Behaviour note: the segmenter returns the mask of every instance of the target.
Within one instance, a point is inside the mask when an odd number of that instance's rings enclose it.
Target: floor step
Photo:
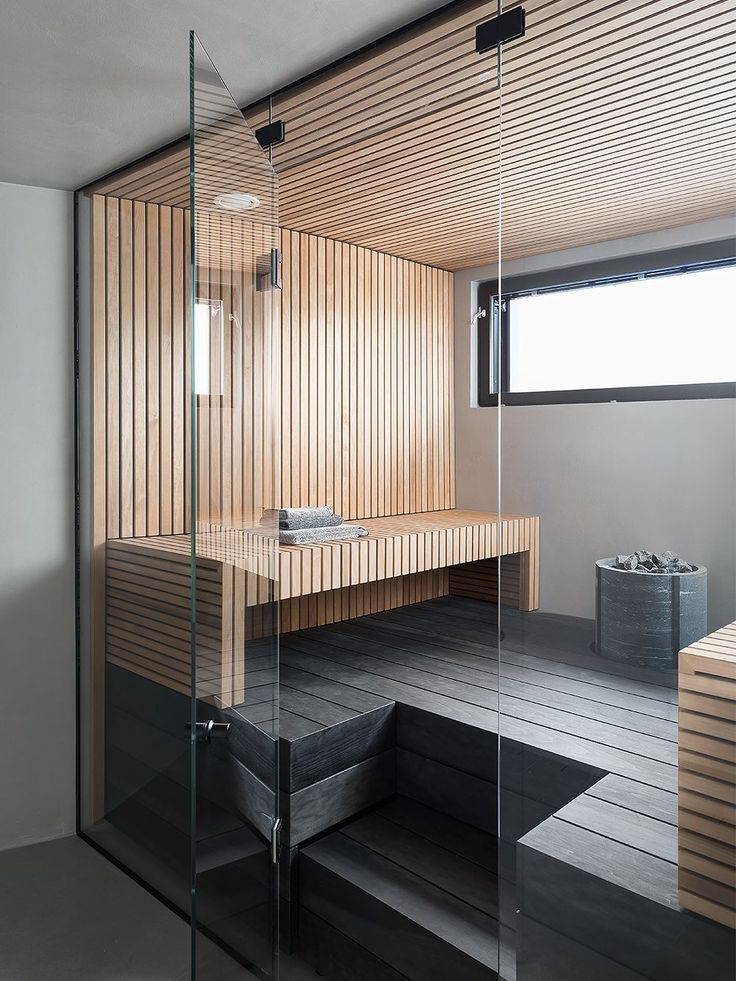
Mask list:
[[[498,977],[499,942],[495,838],[404,798],[397,798],[303,849],[300,855],[300,913],[309,919],[311,931],[322,928],[332,941],[321,945],[310,939],[310,950],[302,951],[332,981],[354,981],[365,978],[405,978],[411,981],[445,981],[449,978],[461,978],[465,981],[495,981]],[[335,956],[335,937],[345,938],[342,961]],[[333,952],[328,963],[319,956],[320,947]],[[500,977],[512,978],[512,970],[502,965]]]

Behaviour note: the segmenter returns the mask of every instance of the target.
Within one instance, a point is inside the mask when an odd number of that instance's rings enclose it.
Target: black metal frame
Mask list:
[[[479,24],[476,28],[476,52],[480,54],[499,48],[504,43],[521,38],[525,33],[525,9],[521,7],[515,7],[504,12],[489,21]]]
[[[279,119],[259,128],[255,130],[254,135],[262,149],[267,150],[286,141],[286,126],[284,121]]]
[[[510,376],[510,339],[509,300],[518,296],[542,292],[556,292],[646,277],[677,274],[693,270],[736,264],[736,239],[730,238],[712,242],[658,252],[634,255],[505,279],[501,281],[502,295],[498,296],[498,279],[481,282],[478,287],[478,306],[486,312],[478,321],[477,350],[477,400],[479,406],[566,404],[624,401],[653,401],[736,397],[736,382],[545,391],[533,392],[510,392],[507,387]]]

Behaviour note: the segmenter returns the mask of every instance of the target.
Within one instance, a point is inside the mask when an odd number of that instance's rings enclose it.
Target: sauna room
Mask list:
[[[80,819],[85,838],[192,923],[193,977],[210,978],[202,938],[232,955],[234,977],[342,981],[731,981],[736,965],[736,450],[734,25],[728,2],[505,3],[456,2],[243,109],[233,99],[204,36],[190,36],[190,131],[78,192]]]

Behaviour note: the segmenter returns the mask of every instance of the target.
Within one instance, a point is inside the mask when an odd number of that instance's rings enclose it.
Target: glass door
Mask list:
[[[278,483],[278,265],[277,181],[273,168],[198,38],[191,33],[190,212],[191,216],[189,376],[191,454],[185,478],[190,482],[192,629],[192,911],[193,974],[202,980],[219,975],[202,934],[227,947],[252,975],[268,979],[277,977],[278,739],[278,666],[277,529],[274,494]]]
[[[727,4],[716,3],[705,20],[683,5],[575,4],[551,6],[526,2],[526,36],[505,50],[501,93],[502,213],[498,275],[483,285],[498,307],[499,328],[494,355],[499,366],[497,467],[500,509],[521,530],[499,565],[500,672],[499,679],[499,838],[512,874],[501,881],[501,907],[513,912],[506,979],[557,981],[582,978],[652,981],[726,981],[736,976],[736,728],[722,665],[734,670],[736,496],[733,491],[735,434],[733,328],[734,222],[720,195],[733,192],[733,149],[723,115],[733,114],[734,98],[723,83],[723,48],[735,49],[722,24]]]

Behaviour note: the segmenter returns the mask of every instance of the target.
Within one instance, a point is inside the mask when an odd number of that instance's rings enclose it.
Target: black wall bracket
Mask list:
[[[498,47],[507,42],[523,37],[525,33],[525,10],[521,7],[515,7],[492,19],[476,26],[476,53],[483,53]]]
[[[261,292],[273,289],[282,289],[281,270],[282,260],[280,250],[276,248],[272,248],[269,254],[257,258],[256,263],[256,291]]]
[[[277,120],[269,124],[255,130],[255,136],[263,150],[284,142],[285,140],[285,122],[282,120]]]

